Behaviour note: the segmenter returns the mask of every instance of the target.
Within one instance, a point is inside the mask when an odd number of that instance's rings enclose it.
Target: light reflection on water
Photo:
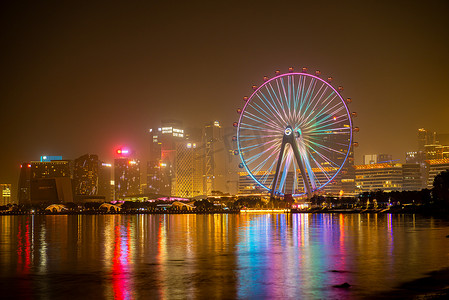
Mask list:
[[[327,214],[287,214],[189,215],[159,215],[9,216],[0,216],[0,294],[14,298],[78,298],[84,295],[94,298],[134,299],[143,298],[281,298],[336,299],[359,298],[392,289],[401,283],[421,277],[428,272],[449,266],[449,239],[444,237],[449,234],[449,222],[411,215]],[[350,289],[339,289],[331,286],[344,283],[352,284]]]

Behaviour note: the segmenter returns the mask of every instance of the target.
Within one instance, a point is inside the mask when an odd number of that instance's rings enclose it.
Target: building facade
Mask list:
[[[11,184],[0,184],[0,206],[4,206],[8,204],[12,204],[11,193]]]
[[[402,164],[387,163],[378,164],[358,165],[355,166],[355,177],[356,191],[361,192],[380,190],[388,192],[393,191],[402,191],[403,179]]]
[[[146,188],[148,193],[151,193],[165,195],[170,195],[175,176],[175,170],[176,148],[177,143],[181,142],[186,140],[186,134],[181,122],[174,120],[165,120],[161,122],[160,127],[149,129],[150,139],[150,144],[149,155],[146,166],[147,170],[146,175]]]
[[[189,198],[201,195],[204,195],[204,178],[203,174],[204,161],[204,157],[199,143],[187,142],[178,143],[176,150],[175,171],[176,175],[175,180],[172,186],[172,195],[176,196]]]
[[[432,160],[426,160],[427,167],[427,188],[432,189],[433,187],[433,182],[436,176],[442,172],[448,170],[449,170],[449,159],[436,159]]]
[[[87,195],[92,196],[98,194],[98,178],[99,164],[99,160],[97,155],[92,155],[86,154],[74,160],[74,165],[73,182],[75,191],[75,195]]]
[[[127,196],[140,194],[140,161],[136,159],[132,159],[128,157],[122,157],[114,159],[114,176],[115,196],[115,200],[120,200]]]

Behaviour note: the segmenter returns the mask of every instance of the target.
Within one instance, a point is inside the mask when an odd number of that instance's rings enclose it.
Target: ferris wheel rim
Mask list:
[[[253,91],[251,95],[247,98],[246,102],[241,110],[237,126],[237,140],[238,154],[244,168],[249,176],[261,187],[268,191],[273,190],[259,181],[250,170],[242,153],[240,136],[242,120],[247,107],[250,104],[254,97],[260,90],[271,82],[283,77],[287,77],[302,76],[312,78],[321,82],[327,87],[331,88],[340,101],[343,105],[349,122],[349,141],[344,159],[338,168],[334,175],[333,175],[323,184],[313,190],[313,192],[319,191],[329,184],[339,173],[348,160],[353,141],[353,126],[351,114],[347,104],[340,93],[329,82],[318,76],[303,72],[290,72],[277,75],[265,81]],[[306,194],[306,192],[302,193],[292,193],[292,196],[302,196]],[[285,195],[286,194],[281,192],[277,193],[275,192],[275,194]]]

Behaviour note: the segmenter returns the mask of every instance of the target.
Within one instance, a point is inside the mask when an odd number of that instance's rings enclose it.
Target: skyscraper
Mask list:
[[[123,156],[114,160],[114,174],[115,196],[115,200],[119,200],[127,196],[140,194],[140,161],[129,157]]]
[[[11,184],[0,184],[0,206],[5,206],[3,205],[11,204]]]
[[[203,172],[204,158],[201,152],[201,149],[197,143],[189,142],[181,142],[177,144],[175,165],[176,177],[174,184],[172,186],[172,195],[183,197],[193,197],[204,194]]]
[[[74,160],[74,173],[73,180],[75,192],[75,195],[97,195],[98,191],[98,175],[99,161],[97,155],[92,155],[86,154]]]
[[[223,134],[223,131],[218,121],[208,123],[204,126],[202,138],[204,157],[204,193],[211,196],[215,192],[228,192],[229,188],[227,183],[228,179],[227,172],[229,168],[228,153],[225,146]]]
[[[160,127],[150,129],[149,131],[151,138],[149,156],[147,163],[147,192],[152,193],[166,195],[170,195],[172,188],[172,184],[175,175],[174,170],[176,154],[176,144],[186,140],[186,134],[181,122],[173,120],[163,120]]]
[[[112,180],[112,165],[108,163],[101,162],[99,163],[98,172],[98,196],[102,196],[105,197],[105,201],[109,202],[113,200],[114,198],[114,186],[110,183],[114,182]]]

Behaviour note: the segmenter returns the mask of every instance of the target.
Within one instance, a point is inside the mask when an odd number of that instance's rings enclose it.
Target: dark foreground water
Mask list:
[[[449,222],[440,220],[409,215],[310,214],[286,214],[190,215],[72,215],[0,216],[0,298],[41,299],[175,299],[179,298],[198,299],[259,299],[263,298],[302,299],[356,299],[375,296],[394,289],[403,283],[423,277],[428,272],[442,269],[449,266]],[[352,286],[346,290],[332,286],[348,282]]]

